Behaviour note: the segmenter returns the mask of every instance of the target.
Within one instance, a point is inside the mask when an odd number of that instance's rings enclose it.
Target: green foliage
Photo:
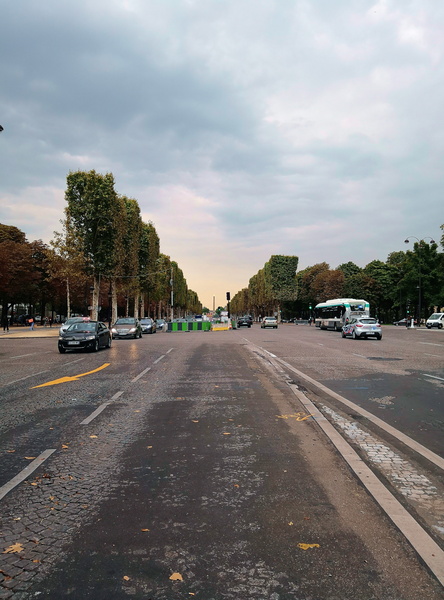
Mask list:
[[[10,241],[23,244],[26,243],[26,237],[25,233],[21,231],[21,230],[14,226],[10,226],[2,224],[0,224],[0,243],[7,241]]]

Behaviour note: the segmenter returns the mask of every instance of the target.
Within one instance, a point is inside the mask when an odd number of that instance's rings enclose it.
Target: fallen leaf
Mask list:
[[[147,446],[147,449],[151,449],[154,447],[152,446]]]
[[[234,487],[239,488],[239,484],[234,484]]]
[[[68,449],[70,447],[67,445],[62,445],[63,450],[64,449]]]
[[[138,413],[141,411],[139,410],[135,410],[132,412]]]
[[[9,450],[6,452],[11,453],[15,453],[15,450]]]
[[[129,581],[131,579],[127,576],[123,576],[123,578],[125,581]]]
[[[40,563],[40,560],[39,559],[35,559],[31,562],[36,563]]]
[[[197,423],[200,421],[196,420],[192,420],[193,423]]]
[[[228,432],[224,432],[223,435],[230,435],[232,434]]]
[[[88,437],[92,438],[96,438],[99,436],[95,435],[91,435]]]
[[[25,456],[24,458],[28,460],[33,460],[37,458],[35,457],[31,457]]]
[[[149,532],[150,530],[151,529],[147,529],[145,528],[140,530],[143,532]]]
[[[173,573],[169,578],[170,580],[177,581],[183,581],[183,578],[181,574],[177,573]]]
[[[318,544],[311,544],[299,543],[298,546],[301,549],[306,550],[312,548],[318,548],[321,546]]]
[[[21,552],[25,549],[24,548],[21,543],[16,543],[5,549],[3,553],[16,553]]]
[[[294,524],[291,520],[288,524],[289,526],[293,526]]]
[[[36,486],[39,484],[37,482],[33,482],[29,485]]]

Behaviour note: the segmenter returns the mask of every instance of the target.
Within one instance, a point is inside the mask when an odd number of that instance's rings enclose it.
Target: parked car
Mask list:
[[[253,322],[252,316],[246,315],[242,317],[240,317],[238,318],[237,323],[237,327],[241,327],[246,326],[250,328],[252,326]]]
[[[370,337],[374,337],[379,340],[382,339],[382,329],[377,319],[369,317],[352,318],[351,321],[342,327],[342,337],[344,338],[350,336],[354,339],[361,339]]]
[[[61,325],[60,329],[60,333],[61,333],[65,331],[72,325],[76,323],[81,323],[90,322],[90,317],[73,317],[68,319]]]
[[[277,329],[278,327],[277,319],[274,317],[264,317],[261,323],[261,328],[266,328],[268,327]]]
[[[157,328],[157,324],[156,323],[153,319],[149,318],[144,318],[140,320],[141,329],[142,333],[151,334],[156,333]]]
[[[430,328],[435,327],[442,329],[444,325],[444,313],[434,313],[427,319],[426,323],[426,327],[430,329]]]
[[[398,326],[402,326],[407,327],[405,326],[410,326],[411,322],[412,319],[410,317],[409,319],[405,318],[401,319],[401,320],[393,322],[393,325]],[[417,326],[418,324],[418,320],[416,319],[414,319],[414,325]]]
[[[118,318],[112,326],[111,330],[113,339],[128,338],[134,338],[134,339],[142,337],[142,332],[140,323],[138,319],[131,317],[125,317],[123,318]]]
[[[97,352],[100,348],[105,347],[110,348],[112,341],[111,333],[107,326],[101,321],[77,321],[68,326],[66,330],[59,332],[58,349],[60,353],[64,353],[68,350],[89,350]]]

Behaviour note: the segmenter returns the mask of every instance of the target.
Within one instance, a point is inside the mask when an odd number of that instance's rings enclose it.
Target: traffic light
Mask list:
[[[227,301],[230,301],[231,296],[230,293],[231,292],[226,292],[226,297]]]

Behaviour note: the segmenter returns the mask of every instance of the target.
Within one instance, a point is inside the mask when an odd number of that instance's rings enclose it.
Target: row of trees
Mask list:
[[[27,242],[25,234],[15,227],[0,225],[0,298],[3,309],[2,318],[18,303],[28,304],[30,312],[44,314],[47,309],[68,316],[73,312],[84,314],[90,305],[92,318],[115,320],[119,314],[139,316],[166,316],[169,311],[179,314],[200,313],[202,309],[197,293],[189,289],[183,273],[176,262],[160,252],[159,238],[153,223],[142,220],[137,200],[115,193],[113,174],[77,171],[69,173],[67,180],[65,217],[62,222],[63,230],[57,233],[49,246],[40,242]]]
[[[334,298],[354,298],[369,300],[372,313],[385,322],[411,314],[421,318],[426,318],[434,311],[444,307],[444,253],[439,251],[437,243],[421,240],[414,243],[412,250],[393,252],[389,254],[386,263],[376,259],[362,268],[352,262],[343,263],[333,270],[326,262],[319,263],[293,274],[291,285],[289,279],[291,274],[289,265],[297,265],[298,257],[272,257],[260,271],[249,280],[249,285],[234,296],[231,305],[232,312],[238,314],[252,313],[257,316],[276,312],[286,318],[297,316],[303,318],[309,317],[315,304]],[[285,295],[280,295],[279,286],[273,286],[272,281],[286,276]],[[440,243],[444,249],[444,233]],[[283,306],[280,314],[278,305]],[[440,227],[444,232],[444,224]]]

